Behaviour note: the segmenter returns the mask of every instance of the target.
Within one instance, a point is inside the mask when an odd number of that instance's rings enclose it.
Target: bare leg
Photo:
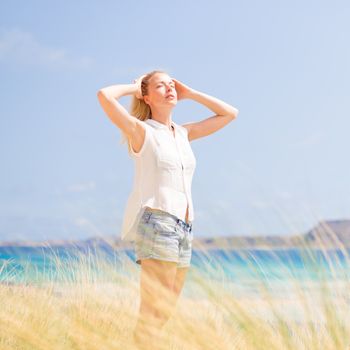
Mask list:
[[[156,313],[158,317],[158,323],[159,327],[163,327],[164,325],[168,320],[171,316],[176,306],[177,302],[182,290],[187,272],[189,268],[188,267],[184,267],[182,268],[177,268],[175,278],[173,284],[172,290],[172,294],[171,295],[170,291],[166,292],[169,294],[165,297],[169,299],[169,308],[168,312],[164,311],[160,313],[157,310]]]
[[[177,268],[177,270],[176,275],[173,287],[173,290],[176,297],[176,302],[182,290],[189,267],[184,267],[182,268]]]
[[[169,262],[153,259],[143,259],[141,262],[141,273],[140,290],[141,298],[138,321],[134,331],[134,338],[137,343],[151,346],[151,340],[156,338],[161,329],[170,316],[172,312],[176,299],[173,289],[177,273],[177,263],[173,262]]]

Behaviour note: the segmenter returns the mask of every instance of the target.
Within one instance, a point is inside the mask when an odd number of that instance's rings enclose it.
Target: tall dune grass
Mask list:
[[[233,265],[231,271],[224,270],[222,262],[203,247],[197,250],[202,258],[201,265],[191,265],[184,287],[173,314],[159,334],[158,349],[195,349],[230,350],[234,349],[261,350],[303,349],[308,350],[332,349],[337,350],[350,349],[350,307],[349,258],[347,250],[337,241],[342,260],[324,247],[317,253],[305,244],[302,248],[302,266],[296,269],[292,262],[280,258],[274,250],[266,250],[271,256],[268,270],[249,250],[239,250],[240,258],[248,263],[250,274]],[[139,303],[139,279],[140,267],[126,254],[118,251],[113,259],[101,250],[96,249],[87,254],[76,252],[75,257],[62,259],[53,252],[51,259],[55,270],[35,271],[28,265],[24,272],[29,278],[21,283],[14,283],[16,271],[7,270],[6,275],[0,287],[0,349],[36,350],[65,349],[107,350],[114,349],[138,349],[133,342],[132,332],[137,320]],[[4,276],[5,264],[0,272]],[[231,252],[227,249],[227,258]]]

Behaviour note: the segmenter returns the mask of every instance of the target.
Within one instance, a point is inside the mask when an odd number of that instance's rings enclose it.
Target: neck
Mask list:
[[[152,109],[151,115],[151,119],[153,119],[171,128],[172,120],[172,115],[171,110],[168,109],[164,110],[156,110]]]

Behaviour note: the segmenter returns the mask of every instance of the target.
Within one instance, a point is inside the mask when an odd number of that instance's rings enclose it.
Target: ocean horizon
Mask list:
[[[350,249],[303,249],[299,248],[265,249],[256,248],[252,249],[229,249],[211,248],[209,249],[193,249],[191,267],[208,275],[211,279],[216,280],[220,279],[229,282],[239,282],[244,283],[250,280],[259,279],[286,281],[295,278],[299,280],[319,280],[321,271],[323,277],[342,278],[347,275],[349,268],[349,257]],[[78,267],[82,260],[93,268],[95,275],[103,281],[103,272],[99,271],[98,262],[106,263],[122,274],[127,272],[128,267],[141,268],[135,261],[135,254],[133,249],[114,249],[107,245],[100,246],[58,247],[24,247],[12,246],[0,247],[0,283],[32,283],[59,282],[69,279],[76,263]]]

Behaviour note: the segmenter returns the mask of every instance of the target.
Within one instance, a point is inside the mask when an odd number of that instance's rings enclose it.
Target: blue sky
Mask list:
[[[109,120],[99,105],[96,95],[99,88],[114,84],[127,84],[142,74],[157,68],[165,69],[171,76],[198,90],[224,100],[241,110],[238,118],[220,131],[191,143],[197,161],[192,190],[195,211],[194,234],[198,236],[289,234],[306,232],[321,219],[350,219],[350,166],[346,155],[350,145],[349,135],[350,49],[348,44],[350,5],[347,1],[219,1],[214,2],[158,1],[121,2],[117,1],[80,1],[70,2],[20,1],[2,2],[0,6],[0,70],[1,82],[0,125],[0,240],[82,239],[96,235],[119,235],[124,207],[132,186],[133,164],[127,153],[126,146],[120,144],[121,132]],[[173,118],[178,124],[204,119],[213,115],[212,111],[192,100],[179,101],[173,112]],[[127,109],[131,100],[129,95],[119,100]]]

